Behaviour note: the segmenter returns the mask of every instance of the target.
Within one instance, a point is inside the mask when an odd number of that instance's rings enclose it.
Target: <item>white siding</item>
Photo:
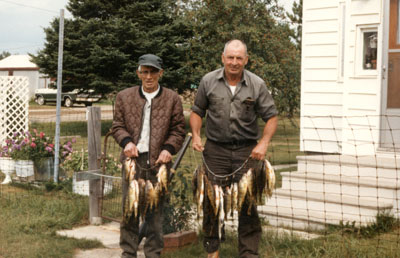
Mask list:
[[[339,25],[338,0],[305,0],[303,3],[303,31],[302,60],[301,111],[301,123],[300,148],[304,151],[329,152],[340,152],[341,124],[343,98],[343,94],[342,85],[337,82],[338,74],[338,64],[339,44],[338,46]]]
[[[374,154],[379,146],[380,118],[379,120],[381,101],[381,82],[379,74],[379,69],[381,58],[378,53],[378,63],[377,70],[369,71],[362,70],[362,48],[361,33],[362,29],[375,28],[378,30],[378,36],[381,36],[382,26],[382,0],[371,0],[367,1],[357,0],[347,0],[348,12],[348,25],[346,35],[346,51],[345,74],[344,101],[344,107],[343,111],[345,115],[343,122],[343,154],[360,155],[369,155]]]
[[[303,0],[303,11],[302,75],[301,84],[301,128],[300,143],[302,151],[335,152],[346,154],[370,154],[378,148],[380,126],[381,84],[379,68],[382,57],[378,54],[377,70],[366,71],[362,69],[360,32],[362,28],[377,28],[379,37],[382,31],[382,0]],[[344,30],[341,32],[342,24],[343,19],[345,21]],[[340,57],[342,49],[344,49],[344,59]],[[345,4],[345,9],[340,7]],[[344,36],[343,44],[341,40]]]

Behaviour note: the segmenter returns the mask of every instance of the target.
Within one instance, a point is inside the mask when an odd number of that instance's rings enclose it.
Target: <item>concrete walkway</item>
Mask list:
[[[120,223],[112,222],[107,224],[96,226],[90,225],[69,230],[58,231],[57,234],[62,236],[71,237],[79,239],[88,239],[97,240],[101,242],[106,248],[102,248],[87,250],[78,250],[74,256],[74,258],[117,258],[121,257],[122,250],[119,247],[119,239],[120,235],[119,224]],[[139,247],[138,256],[140,258],[145,257],[143,251],[143,247],[144,239]]]

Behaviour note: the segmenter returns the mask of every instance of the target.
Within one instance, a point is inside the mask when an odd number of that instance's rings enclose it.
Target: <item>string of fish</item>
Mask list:
[[[125,179],[128,183],[128,194],[125,202],[124,217],[125,222],[130,219],[133,215],[136,220],[140,214],[142,221],[145,216],[147,211],[158,207],[160,197],[166,194],[168,190],[167,186],[168,182],[168,172],[167,168],[165,164],[161,164],[161,165],[156,176],[157,177],[157,181],[155,185],[149,180],[145,180],[141,178],[137,179],[135,178],[136,172],[136,168],[139,167],[140,168],[133,158],[126,158],[124,166],[125,166]]]
[[[214,176],[222,178],[225,177],[232,176],[242,169],[247,163],[249,158],[235,171],[228,175],[217,175],[209,169],[203,155],[204,166],[198,166],[194,172],[192,182],[194,199],[197,206],[197,218],[200,219],[204,200],[204,191],[207,191],[207,196],[213,209],[214,215],[218,217],[218,227],[219,237],[221,237],[221,233],[224,222],[228,217],[229,212],[233,220],[235,209],[239,213],[245,200],[249,202],[247,213],[250,215],[252,206],[263,203],[262,194],[265,194],[264,202],[265,201],[272,196],[272,192],[275,187],[275,173],[273,167],[267,159],[264,160],[262,166],[255,168],[249,168],[247,172],[243,174],[239,182],[235,182],[228,186],[224,189],[220,186],[216,184],[212,184],[208,179],[204,168]]]

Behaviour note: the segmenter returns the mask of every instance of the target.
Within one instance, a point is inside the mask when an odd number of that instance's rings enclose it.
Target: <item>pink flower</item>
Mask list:
[[[49,147],[53,148],[54,146],[54,144],[49,144]]]
[[[33,142],[29,145],[33,148],[37,147],[35,146],[37,145]]]
[[[32,141],[33,143],[36,139],[37,138],[32,137]]]
[[[42,132],[40,132],[40,138],[42,139],[43,138],[45,134]]]

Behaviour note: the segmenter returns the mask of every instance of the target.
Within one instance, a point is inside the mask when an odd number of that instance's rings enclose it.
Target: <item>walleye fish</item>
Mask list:
[[[269,197],[269,199],[272,195],[272,191],[274,190],[275,186],[275,181],[276,181],[274,169],[273,168],[269,161],[265,159],[265,172],[267,180],[267,184],[265,186],[265,191],[266,197]]]
[[[247,213],[249,216],[251,213],[251,211],[252,205],[256,203],[256,197],[254,191],[255,190],[254,183],[254,171],[251,167],[246,174],[245,176],[247,177],[247,187],[248,201],[249,201]]]
[[[129,214],[132,214],[136,218],[138,214],[139,195],[139,188],[138,183],[136,180],[132,180],[129,185],[128,193],[129,203]]]
[[[163,189],[165,192],[166,193],[168,189],[167,187],[168,181],[168,173],[167,168],[165,164],[162,164],[159,169],[159,170],[157,174],[157,179],[159,184],[160,182],[160,188],[161,192]]]
[[[142,220],[145,216],[145,208],[146,200],[145,189],[146,183],[144,179],[138,179],[139,193],[139,212],[142,218]]]
[[[219,197],[219,205],[220,209],[219,210],[218,225],[218,229],[219,239],[221,239],[222,235],[222,229],[224,225],[225,212],[224,211],[224,191],[223,191],[221,186],[217,186],[217,191],[216,195],[220,196]]]
[[[204,180],[205,174],[203,170],[201,169],[200,169],[197,174],[197,184],[197,191],[196,195],[197,203],[197,217],[199,220],[201,214],[204,197]]]
[[[128,157],[125,161],[125,176],[127,181],[129,182],[133,180],[136,172],[136,165],[134,159],[132,159]]]
[[[215,196],[214,189],[211,182],[210,182],[206,176],[204,176],[205,186],[206,184],[207,190],[207,196],[212,207],[213,212],[215,211],[215,207],[216,207],[215,201],[216,197]],[[216,217],[216,214],[215,215]]]
[[[232,199],[231,188],[230,190],[229,186],[226,186],[224,194],[223,193],[224,199],[223,197],[224,205],[224,211],[225,215],[224,219],[227,220],[227,217],[231,209],[232,205]]]
[[[237,210],[239,214],[240,214],[243,202],[244,202],[246,196],[248,185],[247,173],[243,175],[239,182],[238,187],[238,199]]]
[[[150,209],[150,210],[157,206],[158,202],[158,198],[159,194],[158,195],[159,189],[159,184],[156,185],[156,187],[153,187],[153,185],[149,179],[148,181],[147,179],[145,188],[146,196],[146,203],[145,207],[146,213],[149,207]]]
[[[231,216],[233,219],[234,215],[234,211],[237,209],[238,201],[238,183],[236,182],[232,184],[231,189]]]
[[[223,209],[223,206],[220,206],[221,200],[220,201],[221,197],[219,189],[221,188],[217,185],[214,185],[213,187],[214,191],[215,201],[214,213],[216,217],[218,215],[218,211],[221,209]],[[223,200],[223,195],[222,198]]]
[[[200,166],[196,166],[198,167],[194,170],[192,177],[192,182],[193,198],[194,202],[197,204],[198,199],[197,198],[198,180],[198,175],[200,168]]]

